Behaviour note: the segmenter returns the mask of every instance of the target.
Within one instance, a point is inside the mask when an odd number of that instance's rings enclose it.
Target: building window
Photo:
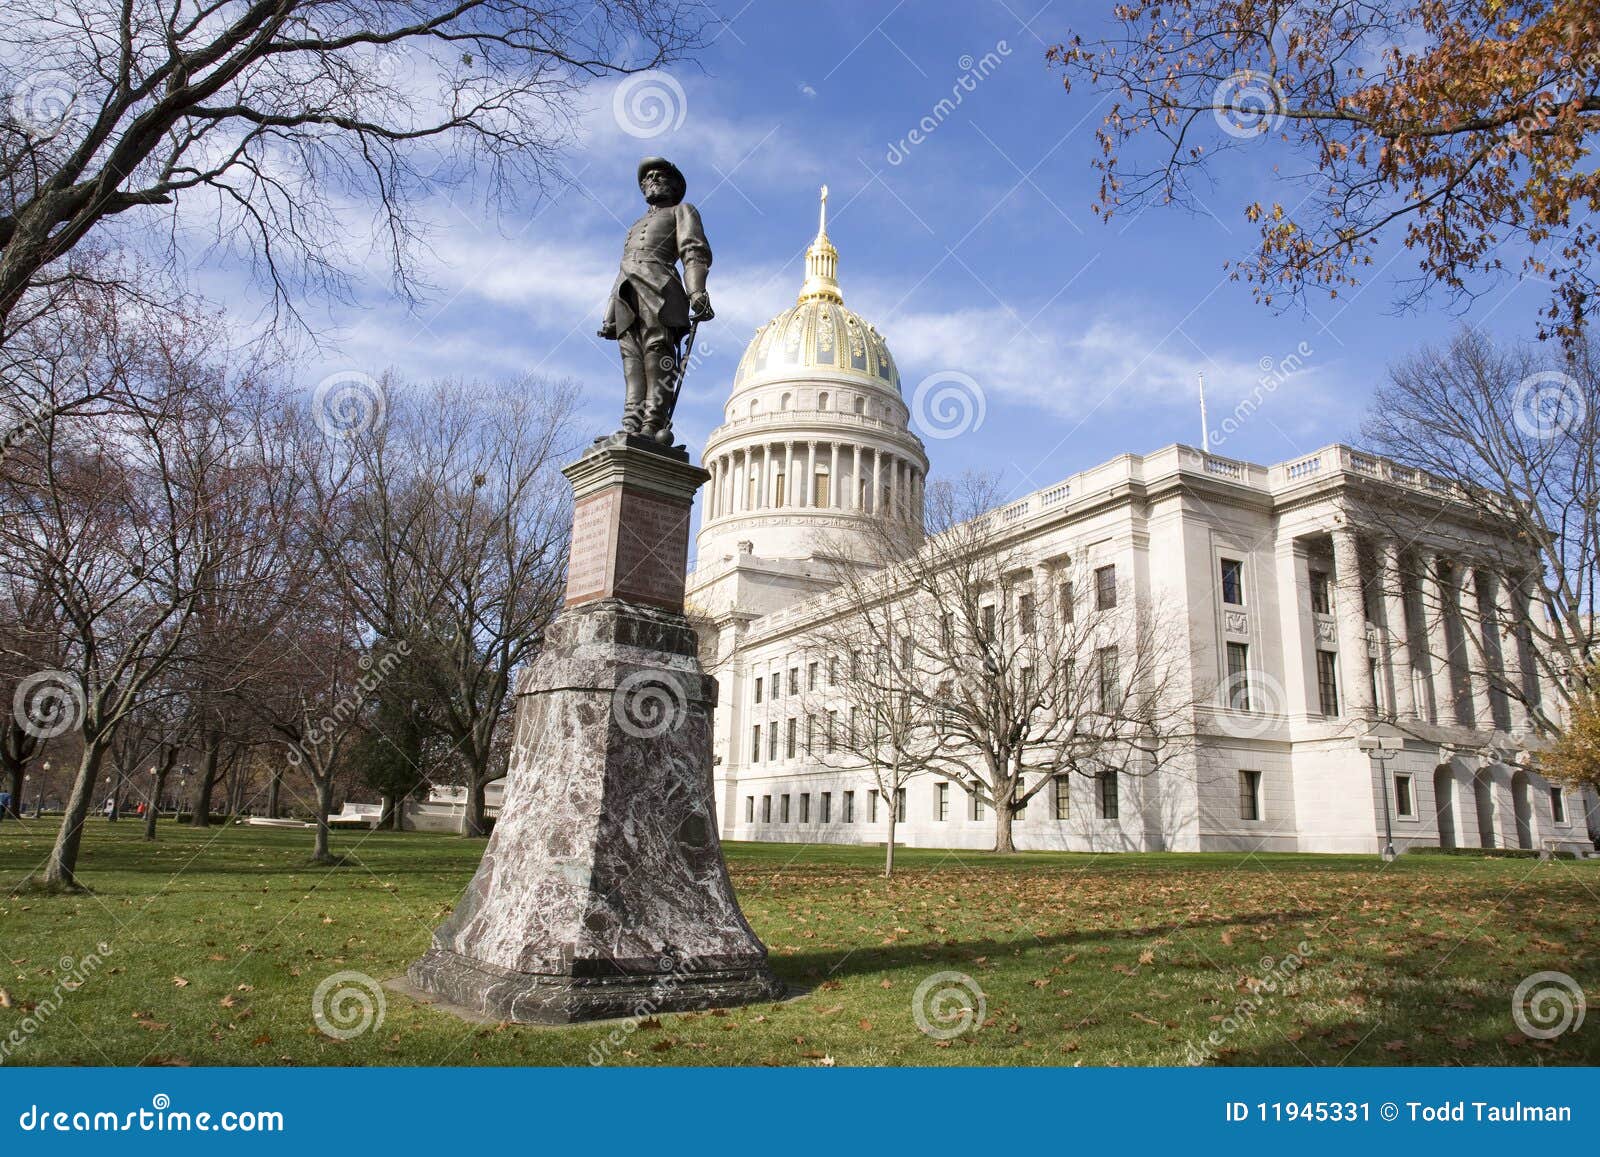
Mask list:
[[[753,726],[752,731],[752,753],[751,762],[756,763],[760,762],[761,756],[761,726],[758,724]]]
[[[854,823],[854,803],[855,795],[854,791],[845,791],[842,796],[842,813],[841,818],[844,823]]]
[[[1244,605],[1243,581],[1243,566],[1240,560],[1223,558],[1220,562],[1222,594],[1223,602],[1230,605]]]
[[[817,718],[815,714],[808,714],[807,719],[807,725],[805,747],[805,753],[808,758],[814,754],[817,724]]]
[[[935,820],[940,821],[947,821],[949,817],[949,785],[946,781],[935,785]]]
[[[772,816],[772,799],[771,795],[764,795],[762,798],[762,822],[771,824]]]
[[[810,822],[810,802],[811,798],[810,793],[801,793],[799,797],[799,822],[803,824]]]
[[[776,474],[774,481],[774,495],[773,506],[780,507],[784,505],[786,496],[785,487],[785,474],[781,472]]]
[[[896,791],[896,819],[897,823],[902,823],[906,821],[906,814],[907,792],[906,788],[898,788]]]
[[[790,808],[791,796],[786,793],[781,795],[780,800],[780,822],[785,823],[790,823]]]
[[[1059,584],[1058,593],[1060,619],[1063,624],[1073,623],[1075,608],[1074,584],[1070,581],[1064,581]]]
[[[1376,658],[1368,657],[1368,676],[1370,693],[1374,704],[1383,704],[1384,698],[1379,692],[1379,683],[1380,679],[1378,662]]]
[[[817,688],[819,663],[815,661],[808,663],[807,672],[807,691],[815,691]]]
[[[1098,649],[1096,653],[1098,673],[1099,710],[1109,713],[1115,711],[1119,705],[1120,693],[1119,656],[1117,646],[1109,646]]]
[[[827,663],[827,682],[830,687],[836,685],[837,677],[836,658],[830,657]]]
[[[1025,819],[1028,803],[1025,777],[1019,775],[1016,782],[1012,798],[1013,802],[1013,818],[1019,820]]]
[[[776,671],[771,674],[771,698],[774,700],[781,699],[783,692],[782,675],[781,671]]]
[[[1239,775],[1239,796],[1240,818],[1246,821],[1258,821],[1261,817],[1261,800],[1260,796],[1261,772],[1250,770],[1240,770]]]
[[[848,721],[847,742],[852,745],[858,742],[859,736],[857,721],[857,707],[851,707]]]
[[[1394,780],[1395,790],[1396,812],[1398,816],[1405,818],[1414,817],[1415,811],[1412,775],[1396,775]]]
[[[1067,821],[1070,817],[1070,775],[1055,775],[1053,779],[1054,816],[1057,821]]]
[[[1553,822],[1564,825],[1567,821],[1563,789],[1553,786],[1550,790],[1551,805]]]
[[[873,823],[878,822],[878,809],[879,793],[876,789],[868,791],[868,822]]]
[[[754,681],[754,702],[759,705],[763,699],[763,678],[758,676]]]
[[[797,755],[797,717],[790,717],[787,721],[785,745],[786,757],[792,759]]]
[[[1101,772],[1098,777],[1100,817],[1105,820],[1119,820],[1118,773],[1113,769],[1108,769]]]
[[[1310,570],[1309,575],[1312,612],[1325,615],[1332,613],[1330,577],[1326,571]]]
[[[818,409],[825,412],[829,407],[829,394],[825,391],[818,394]]]
[[[779,730],[775,722],[768,727],[768,757],[769,761],[775,761],[778,757],[778,746]]]
[[[827,713],[826,736],[826,752],[833,753],[836,749],[836,722],[837,712],[830,709]]]
[[[821,823],[826,824],[831,822],[831,806],[832,794],[829,792],[823,792],[820,796],[819,806],[820,808],[819,819]]]
[[[813,506],[820,508],[827,508],[831,505],[830,484],[830,476],[826,468],[819,467],[813,475]]]
[[[748,824],[754,822],[755,804],[755,796],[746,796],[745,820]]]
[[[1096,604],[1097,610],[1106,610],[1114,608],[1117,604],[1117,585],[1115,564],[1097,568],[1094,573]]]
[[[986,639],[994,639],[996,632],[996,610],[994,604],[983,606],[981,613],[982,617],[982,628]]]
[[[1233,710],[1246,711],[1252,710],[1249,666],[1248,665],[1248,645],[1239,643],[1229,642],[1226,646],[1227,667],[1229,695],[1229,705]]]
[[[798,694],[800,690],[799,679],[799,667],[792,667],[789,669],[788,690],[791,695]]]
[[[1318,650],[1316,662],[1320,711],[1326,717],[1336,717],[1339,713],[1339,702],[1337,676],[1337,655],[1333,652]]]
[[[983,820],[985,813],[983,800],[977,787],[969,788],[969,819],[974,821]]]
[[[1020,632],[1025,635],[1033,635],[1036,626],[1033,594],[1027,593],[1022,593],[1018,595],[1017,604],[1018,624]]]

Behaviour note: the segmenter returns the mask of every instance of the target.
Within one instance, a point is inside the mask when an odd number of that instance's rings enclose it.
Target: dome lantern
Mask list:
[[[824,184],[820,190],[819,229],[816,237],[806,252],[806,277],[798,297],[798,304],[812,300],[821,300],[842,303],[842,296],[837,280],[838,253],[828,237],[826,230],[826,219],[828,188]]]

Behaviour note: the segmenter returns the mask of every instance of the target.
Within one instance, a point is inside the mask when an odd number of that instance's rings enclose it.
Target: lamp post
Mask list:
[[[1382,735],[1375,732],[1362,737],[1358,741],[1358,747],[1367,753],[1370,759],[1377,765],[1382,789],[1385,830],[1385,845],[1382,852],[1383,860],[1391,862],[1398,856],[1393,845],[1389,779],[1386,765],[1396,754],[1404,749],[1404,740],[1402,736]]]

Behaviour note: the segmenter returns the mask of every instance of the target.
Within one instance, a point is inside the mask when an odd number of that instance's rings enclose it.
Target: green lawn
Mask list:
[[[878,877],[881,849],[733,844],[728,855],[740,901],[782,976],[810,993],[781,1005],[659,1018],[626,1033],[611,1025],[560,1029],[471,1025],[390,992],[382,1027],[347,1040],[330,1039],[312,1021],[317,984],[344,969],[386,978],[401,974],[469,879],[483,846],[446,835],[336,834],[345,867],[308,868],[309,834],[233,827],[200,832],[165,824],[158,844],[142,843],[139,824],[93,822],[80,868],[92,896],[0,895],[0,1047],[10,1064],[584,1064],[599,1056],[610,1064],[1181,1064],[1215,1032],[1214,1064],[1600,1064],[1600,1016],[1550,1042],[1525,1038],[1511,1019],[1512,990],[1528,974],[1555,969],[1600,995],[1600,864],[1414,856],[1386,868],[1374,858],[1277,855],[1015,855],[906,851],[893,883]],[[919,982],[944,970],[969,975],[985,1000],[982,1026],[948,1041],[923,1035],[911,1012]],[[54,828],[0,823],[0,886],[8,890],[44,858]],[[71,965],[104,942],[112,951],[73,988]],[[1305,944],[1303,965],[1280,963]]]

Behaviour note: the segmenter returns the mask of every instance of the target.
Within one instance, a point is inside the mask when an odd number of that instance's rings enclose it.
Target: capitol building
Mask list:
[[[1187,624],[1181,660],[1192,746],[1153,775],[1108,775],[1109,783],[1053,772],[1013,822],[1017,848],[1071,850],[1250,850],[1375,853],[1384,847],[1590,849],[1593,801],[1541,778],[1527,702],[1554,704],[1554,690],[1540,686],[1526,631],[1510,626],[1534,610],[1534,587],[1504,562],[1517,554],[1500,530],[1436,479],[1345,445],[1330,445],[1289,461],[1263,466],[1174,444],[1148,453],[1124,453],[1001,506],[987,519],[1012,553],[1028,560],[1021,583],[1043,583],[1057,560],[1093,557],[1095,571],[1173,624]],[[824,211],[796,303],[759,328],[739,362],[723,416],[705,444],[701,521],[686,597],[718,688],[713,773],[723,839],[881,844],[894,806],[897,843],[979,850],[995,846],[995,815],[968,778],[931,772],[912,778],[896,801],[881,798],[874,772],[824,753],[815,718],[829,688],[816,634],[840,609],[841,567],[869,567],[885,523],[921,527],[930,459],[916,433],[886,337],[846,305]],[[1373,511],[1423,510],[1418,533],[1399,534]]]

